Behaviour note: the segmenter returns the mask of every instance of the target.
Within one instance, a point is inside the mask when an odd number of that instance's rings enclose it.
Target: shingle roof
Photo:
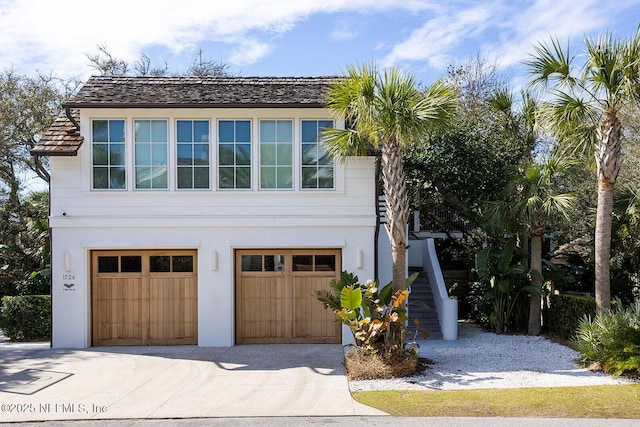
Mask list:
[[[329,85],[337,77],[197,77],[193,76],[169,77],[93,76],[85,83],[76,95],[64,104],[64,108],[69,108],[75,120],[79,120],[79,108],[262,108],[282,108],[286,107],[303,108],[324,107]],[[63,112],[42,136],[38,144],[31,151],[33,155],[55,156],[75,156],[83,141],[79,132],[72,132],[76,128]]]
[[[31,155],[50,156],[75,156],[79,148],[83,142],[83,138],[73,124],[66,115],[64,111],[56,119],[46,132],[42,135],[37,144],[31,151]],[[71,109],[70,114],[76,122],[80,120],[80,111],[77,109]]]
[[[235,108],[251,106],[260,108],[271,107],[321,107],[325,105],[328,86],[336,77],[146,77],[99,76],[90,78],[70,101],[66,102],[65,106],[77,108],[103,108],[107,107],[134,108],[164,107],[181,108]]]

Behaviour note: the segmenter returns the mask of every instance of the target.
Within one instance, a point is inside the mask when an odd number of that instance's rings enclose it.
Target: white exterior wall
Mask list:
[[[327,119],[329,115],[321,109],[244,110],[232,109],[208,110],[92,110],[82,110],[81,129],[85,141],[76,157],[52,157],[51,162],[51,210],[52,246],[53,346],[59,348],[83,348],[91,346],[90,251],[100,249],[196,249],[198,254],[198,346],[234,346],[234,250],[252,248],[342,248],[342,269],[355,272],[363,280],[373,277],[375,206],[373,158],[353,158],[343,166],[335,165],[335,190],[299,190],[300,166],[294,162],[294,191],[258,190],[258,119],[290,118],[294,123],[294,159],[300,159],[300,118]],[[169,125],[169,190],[132,190],[133,166],[132,121],[137,118],[165,118]],[[175,190],[175,148],[174,141],[175,119],[210,119],[212,135],[210,146],[212,181],[212,190]],[[91,190],[91,119],[121,118],[126,120],[127,138],[127,190]],[[217,161],[216,122],[219,118],[252,119],[252,190],[217,190],[216,169]],[[358,268],[359,251],[362,251],[362,265]],[[343,333],[343,342],[349,339],[348,332]]]

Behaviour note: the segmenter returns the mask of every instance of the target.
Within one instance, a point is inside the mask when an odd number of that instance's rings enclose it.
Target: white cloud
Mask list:
[[[417,60],[429,62],[434,67],[441,67],[443,62],[449,57],[453,49],[460,45],[464,40],[478,36],[492,23],[494,5],[481,4],[474,7],[457,11],[442,10],[434,17],[428,20],[423,26],[412,32],[406,40],[394,46],[392,50],[382,62],[386,66],[405,61]]]
[[[0,0],[0,68],[29,64],[42,70],[55,70],[56,74],[64,76],[85,75],[89,72],[85,53],[95,53],[97,44],[105,44],[116,57],[134,61],[148,46],[161,46],[177,52],[193,49],[204,42],[223,42],[235,46],[231,58],[218,58],[244,64],[258,60],[272,50],[266,43],[247,36],[250,32],[260,32],[266,35],[275,35],[288,31],[314,13],[331,13],[349,11],[369,13],[392,8],[414,11],[432,7],[431,1],[409,0],[296,0],[218,0],[214,1],[182,0],[111,0],[107,2],[91,2],[79,0]]]
[[[623,19],[621,15],[640,17],[638,0],[619,0],[615,2],[596,0],[501,0],[479,2],[474,0],[297,0],[179,0],[111,0],[104,2],[76,0],[0,0],[0,71],[14,66],[18,72],[31,73],[35,71],[52,72],[61,77],[85,77],[91,73],[85,53],[96,53],[98,44],[104,44],[116,57],[132,61],[151,49],[167,49],[177,55],[184,53],[191,55],[206,43],[215,43],[219,60],[246,67],[263,61],[275,52],[287,48],[283,43],[286,33],[314,19],[314,15],[331,15],[325,30],[317,39],[342,41],[358,38],[359,49],[366,49],[366,40],[370,40],[369,49],[352,53],[359,56],[375,53],[382,57],[381,65],[397,64],[403,67],[423,70],[428,67],[442,70],[452,59],[459,59],[462,52],[482,51],[506,67],[520,63],[531,50],[533,43],[551,34],[581,41],[583,33],[601,29]],[[358,17],[364,17],[382,25],[379,32],[367,32]],[[397,28],[384,27],[386,15],[398,17],[398,13],[406,15],[406,22],[395,19]]]
[[[245,65],[254,63],[258,60],[267,55],[271,50],[271,46],[266,43],[253,39],[246,39],[241,42],[229,59],[229,63],[236,65]]]
[[[337,41],[341,41],[350,40],[358,37],[358,31],[356,27],[355,23],[347,21],[342,20],[336,24],[329,34],[330,39]]]
[[[599,0],[498,0],[490,2],[477,2],[466,0],[452,0],[440,9],[433,9],[425,16],[423,25],[411,32],[409,36],[392,47],[382,61],[385,66],[396,65],[405,68],[408,64],[417,69],[424,69],[424,63],[435,69],[444,70],[449,63],[480,53],[491,63],[496,63],[500,68],[511,70],[520,66],[533,50],[533,46],[554,36],[565,42],[569,40],[574,44],[581,43],[586,33],[596,33],[611,27],[614,23],[637,19],[640,14],[640,6],[637,0],[622,0],[615,2],[603,2]]]

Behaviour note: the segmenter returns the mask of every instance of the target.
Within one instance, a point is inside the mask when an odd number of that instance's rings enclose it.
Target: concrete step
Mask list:
[[[424,339],[424,333],[428,334],[428,339],[443,339],[436,309],[430,285],[426,273],[420,272],[418,277],[411,286],[411,292],[409,296],[409,306],[408,339]],[[412,301],[421,301],[421,305],[412,304]],[[418,320],[420,326],[416,327],[415,320]],[[428,308],[420,307],[424,303]]]

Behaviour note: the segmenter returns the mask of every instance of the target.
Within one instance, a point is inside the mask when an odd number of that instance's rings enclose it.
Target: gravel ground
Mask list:
[[[552,342],[541,336],[511,335],[499,335],[483,331],[475,325],[466,323],[459,323],[459,339],[455,341],[424,341],[420,343],[420,353],[434,362],[426,371],[417,376],[386,380],[349,381],[351,391],[378,390],[441,390],[573,386],[627,384],[633,381],[613,377],[581,368],[574,361],[578,359],[578,353],[563,345]]]

